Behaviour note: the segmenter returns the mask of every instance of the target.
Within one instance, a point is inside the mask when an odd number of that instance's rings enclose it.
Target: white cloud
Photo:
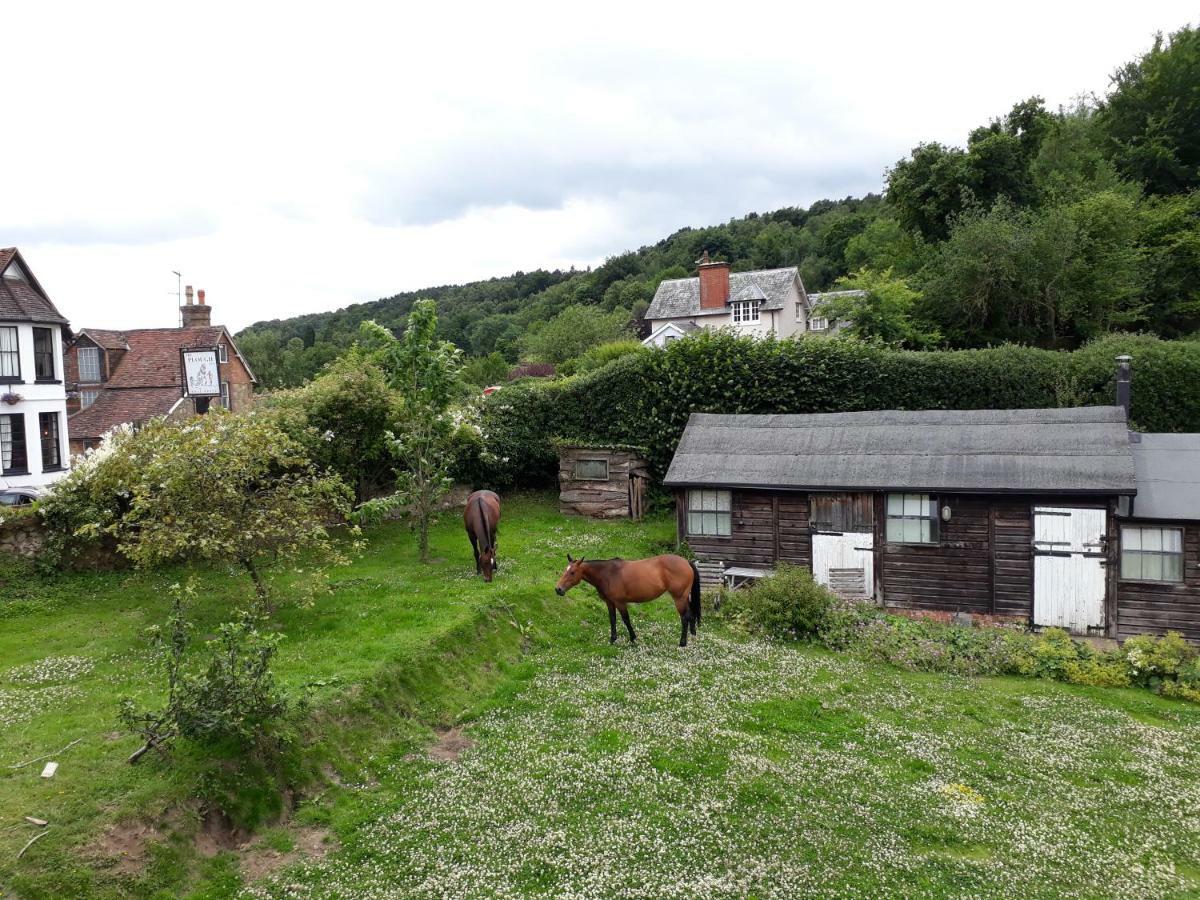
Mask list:
[[[1148,46],[1155,30],[1178,28],[1192,12],[1183,2],[1115,8],[1019,3],[985,13],[961,4],[865,6],[609,4],[599,8],[565,4],[406,7],[346,2],[334,5],[246,4],[29,4],[6,12],[6,47],[0,66],[8,92],[0,244],[18,244],[65,314],[77,325],[146,326],[173,320],[174,268],[208,292],[219,319],[236,328],[255,320],[334,308],[404,290],[546,266],[589,265],[689,224],[707,224],[748,212],[880,189],[884,169],[921,140],[963,141],[968,130],[1034,93],[1057,105],[1081,92],[1105,90],[1112,69]]]

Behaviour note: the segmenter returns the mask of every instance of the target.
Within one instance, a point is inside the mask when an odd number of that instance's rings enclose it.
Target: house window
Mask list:
[[[929,544],[938,542],[938,513],[936,501],[927,494],[888,494],[886,502],[886,537],[889,543]]]
[[[27,474],[28,467],[24,420],[24,414],[0,414],[0,474]]]
[[[759,301],[735,301],[732,305],[732,310],[733,322],[736,324],[746,324],[759,322],[760,318],[760,305]]]
[[[80,347],[77,352],[80,381],[84,383],[97,383],[101,381],[100,351],[95,347]]]
[[[0,327],[0,378],[11,380],[20,380],[20,366],[18,346],[18,332],[15,326]]]
[[[96,402],[100,393],[95,390],[80,390],[80,399],[81,409],[86,409]]]
[[[809,320],[809,331],[825,331],[829,327],[827,318],[823,317],[814,317]]]
[[[798,300],[795,303],[795,318],[797,322],[804,321],[805,317],[803,302],[804,301]]]
[[[573,472],[575,480],[586,480],[605,481],[609,480],[609,464],[607,459],[578,459],[575,463]]]
[[[39,413],[39,427],[41,439],[42,465],[43,471],[61,468],[62,464],[60,445],[59,420],[59,414],[52,412]]]
[[[220,405],[227,410],[231,409],[230,402],[230,383],[226,381],[221,383]]]
[[[663,344],[665,345],[675,341],[678,338],[674,335],[666,335],[663,339]]]
[[[731,536],[731,492],[719,490],[697,490],[688,491],[688,534],[700,536]]]
[[[218,343],[218,359],[219,363],[228,363],[228,351],[227,346],[223,343]]]
[[[52,381],[56,378],[56,374],[53,333],[51,328],[33,327],[35,378],[40,381]]]
[[[1183,532],[1181,528],[1123,526],[1121,532],[1121,578],[1127,580],[1144,581],[1183,582]]]

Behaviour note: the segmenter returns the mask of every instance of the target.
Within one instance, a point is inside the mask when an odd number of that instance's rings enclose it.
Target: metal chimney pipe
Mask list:
[[[1131,365],[1132,357],[1127,354],[1116,357],[1117,366],[1116,383],[1116,405],[1123,407],[1125,411],[1127,422],[1129,421],[1131,409]]]

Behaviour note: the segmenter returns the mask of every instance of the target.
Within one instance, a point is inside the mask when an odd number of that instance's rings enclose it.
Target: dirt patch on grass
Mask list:
[[[240,866],[242,874],[247,882],[255,882],[290,864],[303,860],[319,860],[337,848],[336,840],[328,829],[317,827],[295,829],[291,834],[294,843],[291,850],[283,851],[266,846],[259,838],[240,848]]]
[[[474,740],[465,734],[460,726],[446,729],[438,729],[438,739],[429,747],[428,754],[430,758],[441,761],[454,761],[466,750],[475,744]]]
[[[202,813],[201,826],[194,839],[195,850],[204,858],[212,858],[224,850],[236,850],[245,845],[249,838],[246,831],[233,825],[228,816],[221,810],[211,808]]]
[[[129,821],[111,825],[105,830],[92,850],[96,857],[113,862],[112,870],[119,874],[136,874],[141,872],[145,865],[149,845],[163,839],[163,831],[155,824],[138,821]]]

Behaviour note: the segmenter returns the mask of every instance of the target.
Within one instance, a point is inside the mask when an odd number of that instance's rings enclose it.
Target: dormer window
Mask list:
[[[101,382],[100,350],[96,347],[79,347],[77,355],[80,382],[92,384]]]
[[[760,321],[760,305],[759,301],[736,301],[731,304],[732,314],[732,321],[736,324],[745,324],[756,323]]]

